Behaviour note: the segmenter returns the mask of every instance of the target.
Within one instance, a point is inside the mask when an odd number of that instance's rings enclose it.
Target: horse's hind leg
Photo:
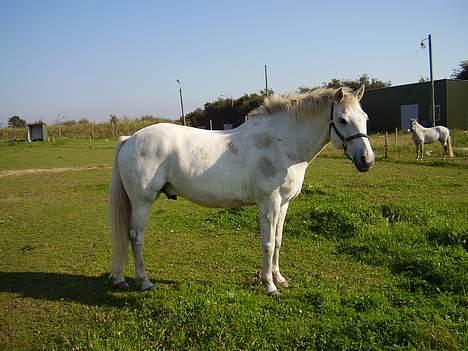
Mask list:
[[[447,158],[448,158],[449,153],[448,150],[448,143],[446,139],[444,143],[442,143],[444,150],[444,152],[442,158],[443,160]]]
[[[147,279],[145,268],[144,266],[143,253],[144,232],[150,211],[151,203],[145,203],[133,209],[131,221],[131,227],[129,231],[129,235],[133,253],[135,266],[135,279],[138,286],[142,291],[151,289],[154,285]]]

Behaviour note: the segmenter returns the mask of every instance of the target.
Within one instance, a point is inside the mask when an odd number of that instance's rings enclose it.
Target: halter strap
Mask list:
[[[332,127],[335,133],[341,141],[343,146],[344,152],[347,158],[352,159],[347,153],[347,142],[357,138],[365,138],[369,139],[368,135],[363,133],[359,133],[346,137],[341,134],[337,128],[333,120],[334,106],[335,103],[332,100],[329,127],[329,136],[331,139],[331,131]]]

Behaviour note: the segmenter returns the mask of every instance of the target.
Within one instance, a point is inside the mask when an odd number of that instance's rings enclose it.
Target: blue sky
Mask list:
[[[395,85],[418,81],[421,76],[428,76],[428,50],[420,49],[419,42],[431,32],[433,39],[434,74],[436,79],[449,78],[460,61],[468,59],[468,31],[467,20],[468,0],[386,1],[243,1],[119,1],[69,0],[53,1],[0,0],[0,125],[15,114],[31,122],[38,120],[53,122],[58,114],[77,120],[83,117],[96,121],[108,120],[110,113],[132,118],[147,114],[178,119],[180,112],[177,79],[181,79],[186,113],[222,95],[236,98],[245,93],[257,92],[264,87],[263,66],[268,65],[270,87],[277,92],[292,92],[300,86],[315,86],[334,78],[355,78],[364,73]]]

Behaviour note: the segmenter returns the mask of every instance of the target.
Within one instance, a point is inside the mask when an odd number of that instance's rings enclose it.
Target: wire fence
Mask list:
[[[110,139],[125,135],[130,135],[147,126],[163,122],[178,123],[173,121],[154,119],[149,120],[127,120],[119,121],[116,123],[85,123],[63,124],[46,125],[48,141],[61,139],[64,138],[80,138],[103,139]],[[27,129],[26,128],[0,128],[0,142],[25,141],[28,139]]]

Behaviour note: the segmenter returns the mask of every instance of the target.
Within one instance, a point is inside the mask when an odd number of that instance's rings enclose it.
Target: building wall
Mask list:
[[[372,132],[379,131],[390,131],[396,128],[402,129],[402,106],[409,105],[417,106],[417,116],[411,116],[419,119],[420,123],[426,126],[432,126],[430,107],[431,105],[431,86],[430,82],[424,82],[398,86],[368,90],[361,101],[363,108],[369,116],[368,130]],[[439,119],[436,119],[436,125],[448,126],[450,128],[460,128],[464,129],[468,128],[468,81],[452,80],[447,80],[438,80],[434,82],[435,94],[435,102]]]
[[[448,124],[449,128],[468,129],[468,81],[462,80],[447,80],[447,93],[448,107],[447,114]]]

